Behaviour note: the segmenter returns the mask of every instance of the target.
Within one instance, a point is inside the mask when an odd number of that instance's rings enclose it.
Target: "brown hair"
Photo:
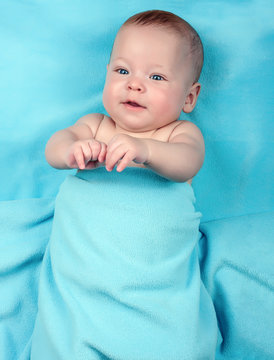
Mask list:
[[[188,42],[190,47],[190,52],[193,58],[193,63],[194,83],[198,81],[202,69],[203,63],[203,46],[200,38],[198,34],[194,28],[187,22],[180,17],[170,12],[159,10],[150,10],[135,14],[125,21],[125,22],[122,26],[132,25],[132,24],[144,26],[157,26],[162,27],[177,33],[181,37],[185,38]]]

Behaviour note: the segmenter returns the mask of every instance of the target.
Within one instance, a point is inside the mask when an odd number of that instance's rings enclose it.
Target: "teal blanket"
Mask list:
[[[49,234],[51,229],[54,206],[54,199],[27,199],[23,200],[5,201],[0,202],[0,316],[0,360],[29,360],[30,342],[37,310],[37,300],[38,296],[37,292],[39,276],[42,261],[48,241]]]
[[[198,252],[200,213],[195,211],[193,190],[188,183],[175,183],[162,178],[147,169],[128,168],[121,175],[115,171],[109,173],[103,168],[93,171],[81,171],[76,176],[68,175],[57,196],[52,234],[42,267],[39,291],[38,313],[32,340],[31,359],[71,360],[94,359],[153,360],[214,359],[218,336],[216,316],[211,300],[200,279]]]
[[[200,243],[200,259],[202,279],[213,300],[217,316],[219,328],[223,338],[222,343],[217,352],[216,360],[270,360],[274,359],[274,344],[273,340],[274,326],[274,273],[273,262],[274,254],[273,250],[274,228],[274,211],[229,218],[201,223],[200,230],[203,234]]]

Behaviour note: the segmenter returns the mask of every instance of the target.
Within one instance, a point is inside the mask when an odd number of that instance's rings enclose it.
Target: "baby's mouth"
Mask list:
[[[138,108],[145,108],[145,107],[141,105],[134,101],[125,101],[127,102],[123,102],[123,104],[129,106],[127,107]]]

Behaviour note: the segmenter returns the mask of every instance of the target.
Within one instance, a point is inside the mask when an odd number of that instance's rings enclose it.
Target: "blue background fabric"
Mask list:
[[[274,302],[274,270],[273,263],[274,211],[265,213],[246,215],[201,223],[200,228],[202,235],[200,243],[202,278],[213,300],[223,341],[218,351],[217,359],[272,359],[274,355],[273,330]]]
[[[48,241],[51,226],[54,207],[54,199],[23,199],[25,200],[7,201],[0,202],[0,226],[1,230],[0,241],[0,360],[11,360],[28,359],[30,348],[30,342],[37,310],[37,301],[38,295],[37,291],[39,275],[41,264]]]
[[[191,114],[182,116],[198,125],[204,134],[206,146],[206,159],[202,169],[192,183],[197,200],[196,208],[203,213],[201,232],[202,258],[201,267],[204,281],[213,299],[224,341],[218,357],[232,360],[238,346],[242,350],[239,359],[252,358],[269,359],[274,356],[267,334],[274,332],[273,325],[267,321],[274,316],[270,303],[273,292],[273,187],[273,73],[272,69],[274,28],[273,19],[273,2],[269,0],[221,1],[198,0],[194,2],[184,1],[108,1],[92,2],[83,0],[75,2],[71,0],[50,2],[1,0],[0,5],[0,103],[0,173],[1,226],[0,243],[1,251],[0,274],[0,353],[0,358],[9,359],[24,356],[35,317],[38,275],[43,254],[50,231],[54,199],[62,182],[70,171],[60,171],[50,168],[44,158],[44,147],[51,134],[57,130],[72,124],[81,116],[90,112],[104,112],[101,97],[111,46],[118,28],[127,17],[139,11],[156,8],[174,12],[189,21],[199,32],[205,48],[205,63],[201,78],[202,90],[197,106]],[[234,263],[233,269],[245,269],[241,276],[229,266],[214,276],[223,258],[226,264]],[[246,320],[259,310],[260,326]],[[246,307],[242,299],[257,293],[257,297]],[[258,272],[263,280],[261,285],[250,275]],[[21,305],[9,309],[8,305],[13,302]],[[25,266],[12,262],[18,258]],[[38,222],[48,213],[48,220]],[[23,246],[25,258],[20,258]],[[36,280],[30,284],[31,274]],[[19,292],[18,284],[23,286]],[[256,337],[259,342],[251,341]]]

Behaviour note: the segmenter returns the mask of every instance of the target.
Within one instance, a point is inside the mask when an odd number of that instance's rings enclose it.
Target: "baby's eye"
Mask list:
[[[156,81],[165,80],[163,77],[163,76],[156,74],[152,75],[150,78],[153,80],[158,80]]]
[[[124,75],[126,75],[130,73],[125,69],[121,68],[117,70],[118,73]]]

